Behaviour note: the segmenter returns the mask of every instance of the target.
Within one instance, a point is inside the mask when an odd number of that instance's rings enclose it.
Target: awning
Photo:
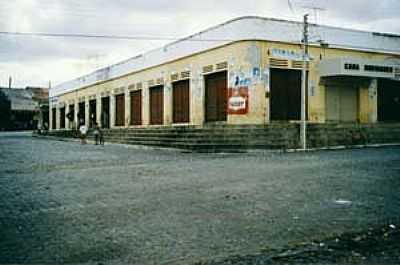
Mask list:
[[[400,80],[400,65],[394,64],[391,62],[369,60],[365,60],[357,58],[337,58],[333,59],[326,59],[321,61],[319,65],[320,77],[350,76],[364,77],[377,78],[385,78],[397,80]]]

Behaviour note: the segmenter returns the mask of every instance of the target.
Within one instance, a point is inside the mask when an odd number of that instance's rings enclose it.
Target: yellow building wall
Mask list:
[[[261,124],[269,122],[269,98],[265,96],[269,89],[269,79],[268,70],[270,66],[271,50],[275,48],[301,53],[301,45],[259,41],[241,41],[158,66],[84,88],[60,96],[58,101],[63,103],[67,106],[75,104],[75,116],[78,111],[78,103],[84,100],[86,107],[86,122],[88,126],[89,98],[97,98],[97,122],[100,123],[100,108],[101,96],[110,95],[110,115],[111,127],[114,127],[115,113],[115,95],[125,93],[125,127],[130,127],[130,99],[129,94],[131,85],[142,84],[142,116],[143,126],[149,126],[149,86],[158,84],[160,80],[164,87],[164,125],[172,125],[172,84],[171,75],[183,72],[190,71],[190,125],[200,125],[204,124],[205,89],[203,67],[213,65],[215,72],[216,64],[227,62],[228,82],[228,87],[232,85],[232,78],[239,74],[250,78],[251,82],[248,88],[249,94],[249,112],[244,115],[228,115],[227,124]],[[323,59],[342,57],[350,57],[375,60],[385,60],[388,55],[348,50],[316,47],[310,47],[309,52],[312,59],[310,63],[308,89],[308,105],[309,121],[314,122],[325,122],[326,118],[325,85],[320,79],[318,69],[319,62]],[[370,89],[364,86],[359,88],[359,97],[360,101],[359,116],[361,122],[373,122],[376,109],[376,97],[371,97]],[[254,76],[253,69],[259,69],[259,76]],[[72,125],[68,122],[66,126],[71,129]],[[288,68],[292,68],[290,63]]]

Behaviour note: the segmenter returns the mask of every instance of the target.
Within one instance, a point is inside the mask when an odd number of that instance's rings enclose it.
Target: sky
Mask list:
[[[320,24],[372,31],[400,34],[400,0],[262,0],[204,0],[200,1],[178,0],[16,0],[9,1],[1,0],[0,8],[0,86],[8,86],[9,77],[12,76],[12,87],[43,86],[56,85],[91,72],[95,70],[162,46],[174,39],[181,38],[238,17],[251,15],[300,21],[305,13],[310,13],[310,22]],[[119,35],[140,37],[145,39],[107,39],[33,36],[5,34],[5,32],[71,34],[102,35]],[[319,9],[309,9],[315,7]]]

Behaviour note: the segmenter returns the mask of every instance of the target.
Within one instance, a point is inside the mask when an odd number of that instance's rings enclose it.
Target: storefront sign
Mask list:
[[[239,87],[229,88],[228,95],[228,114],[235,115],[244,115],[248,113],[248,87],[246,86],[241,86],[243,87]]]
[[[271,48],[271,56],[273,57],[286,59],[291,60],[295,60],[299,61],[303,60],[303,54],[292,50],[281,49],[277,48],[273,48],[272,50]]]

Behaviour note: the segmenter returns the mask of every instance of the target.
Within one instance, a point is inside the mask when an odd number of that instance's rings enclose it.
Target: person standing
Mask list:
[[[100,127],[96,122],[94,123],[95,127],[93,132],[95,139],[95,145],[98,145],[100,141],[100,144],[102,144],[102,134],[100,128]]]
[[[84,123],[82,124],[81,125],[79,129],[80,133],[81,144],[86,144],[86,141],[87,129],[86,125]]]

